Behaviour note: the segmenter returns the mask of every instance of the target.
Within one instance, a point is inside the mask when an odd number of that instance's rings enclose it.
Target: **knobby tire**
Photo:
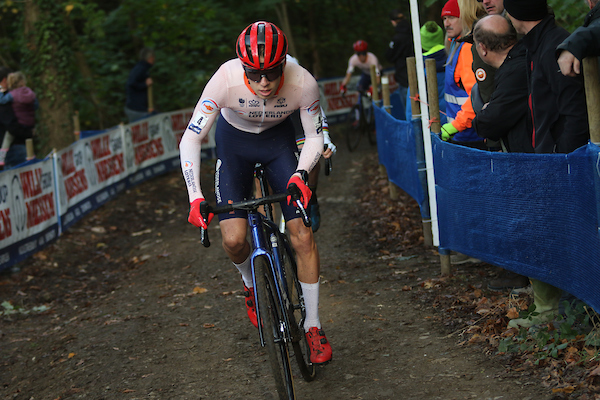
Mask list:
[[[372,146],[376,144],[376,135],[375,118],[373,104],[371,100],[367,100],[370,102],[369,107],[365,107],[364,111],[365,119],[364,129],[369,142]]]
[[[280,329],[280,322],[283,318],[276,296],[273,289],[274,287],[273,279],[268,262],[264,258],[260,257],[256,260],[255,268],[259,313],[260,314],[264,338],[268,356],[280,400],[291,400],[295,399],[295,394],[287,344],[284,339],[284,334]]]
[[[362,108],[356,103],[352,108],[349,114],[349,119],[350,125],[347,130],[346,135],[348,149],[351,151],[355,150],[358,146],[364,129],[364,116]]]

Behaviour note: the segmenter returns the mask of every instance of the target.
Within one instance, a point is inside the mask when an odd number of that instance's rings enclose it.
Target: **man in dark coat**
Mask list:
[[[403,13],[396,9],[390,13],[390,20],[395,29],[394,35],[386,52],[386,57],[388,61],[394,64],[395,68],[395,72],[394,77],[399,86],[398,91],[402,102],[405,101],[408,89],[408,79],[406,59],[408,57],[414,56],[414,48],[410,22],[404,18]]]
[[[528,126],[535,153],[568,153],[586,144],[589,138],[589,131],[583,81],[581,77],[577,78],[566,77],[560,73],[555,54],[557,46],[570,35],[566,30],[557,26],[553,15],[548,13],[546,0],[505,0],[504,4],[510,18],[518,33],[525,35],[522,40],[527,52],[527,73],[529,92],[531,98],[528,119]]]
[[[490,100],[477,115],[472,122],[480,136],[496,141],[501,141],[504,150],[510,152],[521,152],[530,153],[534,152],[527,129],[526,121],[528,110],[527,100],[528,96],[526,52],[522,42],[518,42],[517,34],[514,28],[505,18],[498,15],[490,15],[481,19],[475,27],[473,35],[478,53],[482,60],[495,69],[494,86]]]
[[[572,78],[561,74],[555,55],[557,46],[570,35],[567,31],[557,26],[553,15],[549,14],[546,0],[504,0],[504,6],[517,32],[524,35],[522,42],[526,49],[526,65],[529,99],[529,108],[527,116],[527,129],[535,153],[568,153],[586,144],[589,138],[589,132],[586,103],[582,77]],[[552,321],[557,315],[562,290],[537,279],[531,279],[536,314],[526,318],[512,319],[508,325],[512,327],[529,327],[536,324]]]
[[[561,71],[564,75],[574,77],[581,73],[581,63],[583,59],[589,56],[600,56],[600,3],[596,0],[586,0],[590,8],[590,12],[586,16],[583,25],[575,31],[557,47],[556,53]]]
[[[149,71],[155,60],[155,55],[153,50],[149,48],[143,48],[140,52],[140,59],[130,72],[126,87],[126,91],[127,97],[126,101],[125,112],[130,122],[146,117],[154,110],[149,110],[148,93],[148,87],[154,83],[149,75]]]

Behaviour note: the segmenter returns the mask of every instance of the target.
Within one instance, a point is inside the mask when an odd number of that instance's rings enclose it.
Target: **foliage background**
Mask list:
[[[135,63],[140,49],[145,46],[155,48],[157,57],[152,71],[155,103],[157,111],[168,111],[194,106],[206,82],[221,63],[235,56],[234,43],[240,31],[251,22],[262,19],[274,22],[283,29],[291,40],[293,55],[317,77],[343,76],[353,42],[359,38],[367,41],[384,66],[391,66],[385,58],[385,51],[394,31],[387,16],[395,7],[410,15],[408,0],[259,0],[248,2],[233,0],[71,0],[30,0],[24,1],[0,0],[0,63],[16,70],[22,70],[29,78],[28,84],[36,91],[42,105],[38,118],[38,136],[35,146],[44,150],[68,144],[73,128],[71,116],[75,109],[79,112],[82,130],[103,129],[124,121],[125,85],[129,71]],[[559,22],[570,31],[580,25],[587,10],[584,0],[550,0]],[[439,14],[445,1],[428,0],[419,2],[421,24],[430,19],[442,24]],[[51,116],[59,117],[61,123],[50,121]]]

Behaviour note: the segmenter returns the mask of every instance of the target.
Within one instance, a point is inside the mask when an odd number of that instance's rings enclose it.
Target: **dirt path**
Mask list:
[[[196,229],[187,223],[187,195],[179,172],[174,172],[133,189],[81,221],[50,248],[23,264],[18,272],[0,274],[0,302],[7,301],[21,311],[0,317],[0,392],[5,399],[274,399],[270,372],[265,352],[259,347],[257,333],[245,315],[240,279],[220,246],[217,224],[211,225],[212,248],[201,248]],[[319,369],[316,381],[306,384],[299,375],[296,382],[299,399],[550,399],[552,395],[531,377],[506,375],[502,361],[471,346],[460,346],[457,335],[449,337],[426,296],[421,296],[426,279],[440,275],[437,253],[419,246],[400,252],[383,251],[371,236],[369,209],[361,209],[363,195],[371,183],[366,181],[364,163],[373,162],[373,147],[350,154],[340,145],[331,177],[321,176],[319,195],[323,219],[317,238],[322,261],[321,320],[334,349],[333,362]],[[210,168],[204,168],[208,184]],[[34,307],[48,307],[39,313]]]

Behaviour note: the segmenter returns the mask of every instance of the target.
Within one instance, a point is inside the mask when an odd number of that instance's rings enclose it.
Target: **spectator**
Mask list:
[[[564,75],[573,77],[581,73],[581,63],[584,58],[590,56],[600,56],[600,3],[596,0],[586,0],[591,11],[586,15],[583,25],[575,31],[557,47],[558,64],[561,70]]]
[[[3,140],[5,133],[17,120],[13,110],[11,104],[8,103],[4,104],[0,104],[0,139]],[[8,67],[0,66],[0,92],[5,93],[8,89],[8,85],[7,80],[8,76],[11,71]]]
[[[1,92],[0,97],[0,103],[11,103],[15,115],[17,119],[17,123],[13,125],[13,131],[17,131],[18,135],[26,139],[33,137],[33,132],[35,124],[35,112],[39,105],[34,91],[30,88],[26,86],[27,82],[25,76],[22,72],[18,71],[9,74],[7,78],[8,92]],[[0,167],[4,167],[7,155],[12,143],[15,142],[15,135],[6,131],[0,150]],[[14,166],[26,161],[26,151],[24,159],[19,150],[17,159],[9,159],[9,166]]]
[[[390,13],[390,21],[395,30],[394,35],[389,44],[389,48],[386,52],[386,59],[395,65],[395,70],[394,77],[399,86],[397,90],[401,100],[404,102],[408,92],[408,77],[406,59],[408,57],[414,56],[414,47],[410,23],[404,16],[400,10],[396,9]],[[404,104],[401,108],[404,109]]]
[[[503,147],[506,151],[532,153],[533,149],[526,125],[528,88],[526,71],[527,71],[525,48],[522,43],[518,42],[517,33],[507,19],[498,15],[491,15],[483,18],[476,24],[473,35],[477,51],[481,59],[493,67],[496,71],[494,88],[489,102],[485,103],[482,109],[473,120],[473,124],[480,135],[486,138],[502,142]]]
[[[11,168],[23,163],[27,160],[26,140],[33,137],[33,130],[35,123],[35,109],[37,109],[37,100],[34,92],[26,86],[26,80],[24,75],[20,71],[15,73],[9,73],[0,82],[2,88],[0,92],[0,105],[12,109],[12,115],[9,124],[3,132],[3,140],[2,147],[6,147],[2,153],[0,166],[4,166],[5,169]]]
[[[358,91],[368,91],[371,82],[370,68],[373,64],[376,68],[377,79],[376,86],[379,86],[380,82],[380,75],[382,68],[376,56],[372,53],[368,51],[368,43],[363,40],[358,40],[352,45],[355,52],[350,58],[348,62],[348,67],[340,88],[341,93],[346,93],[346,86],[356,68],[358,68],[361,72],[361,76],[358,85]]]
[[[444,33],[441,27],[435,21],[428,21],[420,28],[421,44],[424,61],[431,58],[436,61],[437,82],[438,88],[438,98],[440,114],[440,119],[442,124],[447,123],[446,114],[446,102],[444,97],[445,85],[445,71],[446,55],[444,43]],[[410,121],[412,114],[412,109],[409,95],[406,96],[406,119]]]
[[[482,149],[486,149],[482,138],[478,136],[471,122],[475,115],[471,104],[468,100],[472,87],[475,83],[475,77],[472,71],[473,58],[471,51],[472,44],[459,41],[463,31],[463,23],[461,19],[461,12],[457,0],[449,0],[442,9],[442,16],[447,36],[450,40],[450,47],[445,70],[445,95],[447,116],[449,121],[442,126],[442,139],[453,143]]]
[[[504,6],[517,32],[523,35],[523,44],[526,49],[526,55],[529,107],[527,115],[527,130],[535,153],[565,153],[570,152],[587,143],[589,135],[584,89],[581,77],[574,78],[566,77],[560,73],[555,54],[557,46],[570,35],[567,31],[557,26],[553,14],[548,14],[547,0],[504,0]],[[536,315],[528,318],[514,319],[509,322],[510,327],[527,327],[537,324],[552,321],[558,313],[561,290],[542,281],[531,279]]]
[[[494,86],[494,78],[495,68],[483,61],[480,57],[475,46],[472,47],[473,59],[473,63],[472,68],[477,80],[476,84],[472,90],[471,95],[471,99],[475,113],[477,114],[485,103],[489,102]],[[481,3],[487,15],[494,15],[504,13],[503,0],[486,0]],[[468,39],[470,43],[474,42],[471,34]]]
[[[505,13],[504,4],[504,0],[476,0],[482,3],[485,10],[488,15],[504,15]]]
[[[155,61],[155,54],[153,49],[149,48],[144,48],[140,51],[139,60],[130,72],[127,82],[126,91],[127,96],[125,110],[126,115],[130,123],[150,115],[155,110],[149,109],[148,94],[148,89],[153,83],[153,79],[149,76],[149,72]]]
[[[475,26],[473,36],[476,50],[482,61],[490,65],[495,72],[494,85],[490,100],[485,104],[473,120],[473,124],[479,135],[489,140],[501,143],[504,151],[532,153],[533,149],[526,126],[528,88],[527,84],[525,47],[518,40],[516,31],[506,18],[492,14],[481,19]],[[503,270],[498,278],[491,280],[488,284],[489,290],[518,290],[529,286],[529,281],[527,277],[508,270]]]

